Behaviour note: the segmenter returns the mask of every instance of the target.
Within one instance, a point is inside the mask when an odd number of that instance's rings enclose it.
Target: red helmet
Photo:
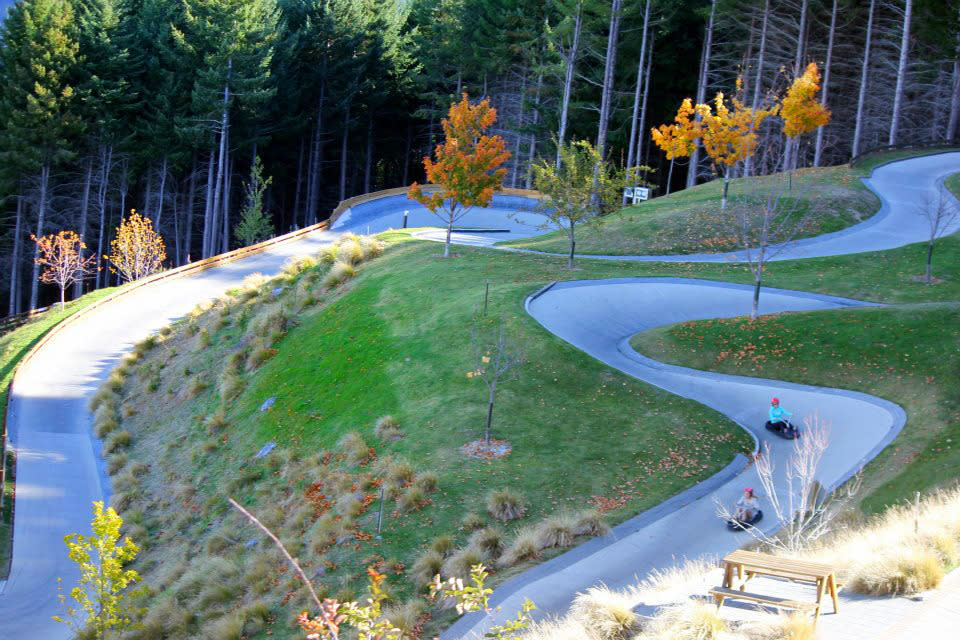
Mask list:
[[[779,404],[779,398],[775,397],[771,399],[771,404]]]

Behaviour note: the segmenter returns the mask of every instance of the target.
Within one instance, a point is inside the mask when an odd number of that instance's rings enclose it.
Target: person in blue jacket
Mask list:
[[[771,405],[769,411],[769,420],[766,426],[770,429],[787,433],[791,433],[796,430],[789,421],[792,413],[780,407],[780,402],[778,398],[774,397],[771,401]]]

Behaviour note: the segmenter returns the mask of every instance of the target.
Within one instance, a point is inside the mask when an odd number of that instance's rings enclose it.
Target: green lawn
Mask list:
[[[0,336],[0,410],[6,412],[7,396],[9,385],[21,360],[38,341],[51,329],[60,322],[92,303],[114,292],[116,288],[97,290],[69,303],[62,311],[58,304],[21,327]],[[6,578],[8,570],[11,540],[10,533],[12,522],[8,501],[0,525],[0,579]],[[12,496],[13,482],[4,489]]]
[[[721,252],[739,248],[735,234],[719,212],[722,181],[716,180],[635,206],[628,207],[577,230],[577,254],[638,255],[665,255],[704,252]],[[785,208],[793,215],[802,215],[813,202],[819,211],[812,221],[799,237],[809,237],[842,229],[872,216],[879,207],[879,201],[859,180],[881,163],[931,153],[922,151],[900,151],[869,156],[854,169],[846,165],[825,168],[796,170],[793,179],[793,187],[784,198]],[[756,199],[770,189],[787,189],[783,175],[733,180],[730,185],[731,204],[739,198]],[[550,252],[568,253],[569,241],[563,232],[552,232],[540,236],[501,243],[507,246]]]
[[[457,258],[442,260],[434,243],[404,241],[370,264],[340,293],[320,295],[322,308],[303,311],[266,364],[248,375],[244,391],[229,403],[224,431],[210,430],[202,423],[219,402],[215,387],[227,357],[245,344],[244,335],[259,307],[238,303],[218,330],[215,312],[198,320],[211,331],[211,344],[202,347],[181,322],[165,342],[152,350],[126,383],[123,428],[134,434],[128,462],[150,465],[139,478],[121,470],[115,483],[117,499],[145,551],[138,564],[148,584],[205,612],[201,619],[179,627],[171,637],[195,637],[227,610],[263,599],[276,615],[273,637],[291,637],[290,614],[303,600],[287,577],[256,592],[258,558],[268,558],[272,572],[287,571],[274,554],[244,549],[243,542],[258,536],[227,511],[226,497],[235,496],[277,528],[327,595],[357,596],[365,582],[365,565],[410,568],[431,539],[447,534],[462,546],[470,534],[459,525],[467,513],[485,514],[485,496],[504,487],[522,495],[528,506],[527,516],[503,528],[509,533],[552,514],[604,505],[609,523],[619,522],[712,474],[751,445],[749,437],[719,414],[709,413],[705,422],[701,406],[617,373],[547,333],[523,311],[523,298],[557,277],[616,277],[632,274],[634,265],[602,263],[572,273],[561,268],[562,259],[456,248]],[[492,461],[465,458],[458,448],[480,436],[486,410],[485,386],[465,375],[475,367],[471,345],[471,318],[482,304],[485,281],[490,281],[490,318],[501,318],[528,361],[516,378],[503,384],[497,397],[493,435],[512,444],[511,455]],[[410,461],[417,474],[436,473],[439,489],[422,510],[401,514],[393,501],[386,505],[382,540],[365,539],[374,532],[378,497],[369,472],[377,463],[353,466],[337,441],[351,430],[359,433],[380,459],[396,455]],[[370,508],[340,520],[356,533],[331,547],[321,538],[333,524],[302,509],[312,503],[305,491],[318,480],[340,506],[351,491]],[[181,573],[225,557],[238,569],[233,577],[219,579],[228,592],[215,607],[200,594],[214,587],[208,583],[190,591]],[[389,413],[407,434],[402,440],[382,445],[371,433],[376,419]],[[413,593],[405,570],[397,569],[390,578],[399,597]],[[252,455],[270,440],[279,445],[265,460],[253,461]],[[522,570],[529,562],[498,570],[495,582]],[[212,385],[191,399],[188,391],[197,379]],[[278,398],[269,412],[258,409],[268,397]],[[282,594],[297,592],[290,607]]]
[[[675,325],[639,334],[631,342],[638,351],[656,359],[693,368],[792,381],[860,391],[890,400],[905,408],[909,419],[900,437],[867,467],[862,507],[867,512],[878,512],[888,505],[912,497],[915,491],[924,491],[954,483],[960,474],[960,388],[956,383],[960,362],[960,302],[786,314],[763,317],[753,324],[747,319],[715,320]]]

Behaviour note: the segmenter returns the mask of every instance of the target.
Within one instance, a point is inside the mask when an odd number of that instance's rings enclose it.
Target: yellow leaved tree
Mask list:
[[[111,253],[105,257],[111,264],[111,271],[120,274],[124,281],[136,280],[158,271],[166,258],[165,245],[162,237],[153,227],[151,220],[132,210],[130,215],[122,221],[111,244]]]
[[[820,127],[828,124],[831,118],[831,112],[816,98],[820,88],[820,73],[816,63],[810,63],[803,74],[794,80],[782,101],[780,114],[784,124],[784,133],[788,138],[787,144],[794,147],[788,157],[792,158],[794,163],[798,155],[797,148],[800,136],[814,131]],[[792,164],[784,168],[790,173],[792,187]]]
[[[665,152],[667,159],[671,161],[666,186],[666,193],[669,193],[675,159],[679,157],[689,157],[695,149],[699,135],[699,124],[690,118],[696,114],[691,99],[686,98],[682,103],[674,119],[674,124],[664,124],[651,130],[652,139],[657,146]]]

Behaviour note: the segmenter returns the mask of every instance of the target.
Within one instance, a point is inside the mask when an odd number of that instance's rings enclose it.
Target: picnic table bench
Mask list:
[[[832,600],[834,613],[838,613],[838,593],[840,586],[837,582],[833,568],[829,564],[785,558],[757,552],[737,550],[724,557],[724,578],[722,586],[711,589],[710,593],[714,598],[719,609],[727,598],[746,600],[781,608],[814,611],[814,623],[819,619],[823,596],[828,593]],[[806,582],[816,586],[816,597],[814,601],[797,600],[747,592],[746,583],[757,575],[786,579],[795,582]],[[738,587],[734,588],[734,576],[740,581]]]

